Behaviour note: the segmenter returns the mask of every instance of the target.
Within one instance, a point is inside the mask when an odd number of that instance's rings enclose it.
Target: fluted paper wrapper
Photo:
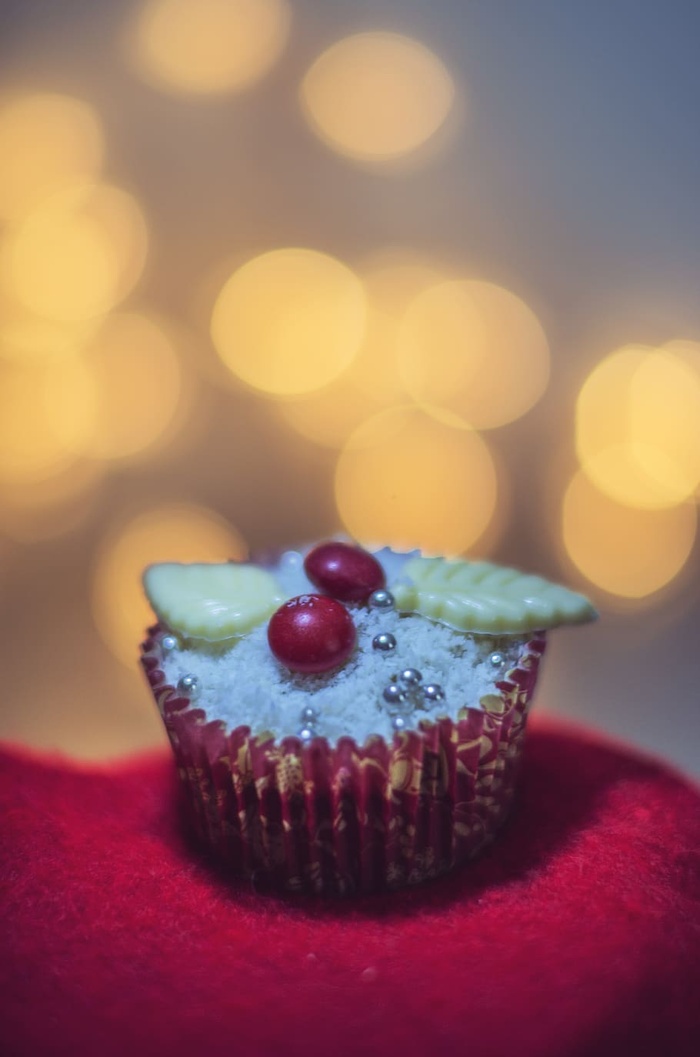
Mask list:
[[[192,823],[201,840],[233,876],[251,877],[259,888],[336,896],[369,893],[420,883],[440,875],[475,856],[494,837],[512,801],[527,716],[545,647],[544,633],[535,634],[525,647],[516,668],[509,670],[482,707],[463,708],[456,717],[421,723],[420,729],[398,732],[390,745],[380,736],[372,736],[361,747],[350,737],[341,737],[334,747],[319,736],[306,745],[295,735],[276,741],[269,735],[253,736],[245,725],[230,731],[166,682],[162,667],[161,628],[155,626],[142,647],[142,662],[173,748]]]

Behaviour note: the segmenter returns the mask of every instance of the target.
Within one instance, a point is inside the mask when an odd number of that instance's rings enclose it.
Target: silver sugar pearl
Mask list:
[[[503,653],[496,651],[489,656],[490,664],[494,667],[500,667],[504,664],[505,660]]]
[[[443,701],[445,698],[445,693],[441,686],[437,684],[427,684],[424,689],[424,696],[427,701],[436,702]]]
[[[394,650],[397,644],[396,639],[393,634],[384,632],[376,635],[372,641],[372,646],[374,650],[385,652],[390,652]]]
[[[161,649],[165,652],[170,652],[178,648],[178,640],[174,635],[168,634],[161,637]]]
[[[312,729],[307,726],[303,726],[298,732],[298,736],[304,743],[308,743],[315,737],[315,733]]]
[[[402,683],[407,686],[414,687],[422,682],[422,674],[418,669],[412,668],[407,668],[401,672],[399,678]]]
[[[404,703],[406,699],[406,696],[404,692],[398,684],[392,683],[384,688],[382,697],[386,703],[396,706]]]
[[[177,686],[178,690],[189,695],[193,695],[197,691],[199,684],[197,677],[191,674],[184,674],[179,680]]]
[[[302,564],[302,556],[299,552],[292,550],[287,550],[282,555],[279,564],[282,566],[290,568],[295,568]]]
[[[302,710],[299,718],[301,723],[306,727],[312,726],[317,723],[319,717],[319,713],[313,706],[305,706]]]
[[[406,723],[405,719],[402,716],[398,715],[393,717],[391,722],[392,726],[395,731],[400,731],[406,728]]]
[[[395,602],[394,596],[388,590],[382,589],[378,589],[369,596],[368,602],[370,609],[383,610],[390,610],[394,608]]]

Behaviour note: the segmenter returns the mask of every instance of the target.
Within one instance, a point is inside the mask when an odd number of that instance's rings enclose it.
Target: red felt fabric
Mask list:
[[[480,860],[450,877],[410,891],[345,903],[267,897],[224,881],[188,844],[179,827],[172,762],[161,754],[97,771],[6,751],[0,758],[1,878],[0,1051],[5,1057],[48,1055],[228,1055],[452,1055],[542,1057],[696,1054],[700,1029],[700,799],[696,790],[664,768],[571,728],[539,722],[528,734],[517,807],[497,843]]]

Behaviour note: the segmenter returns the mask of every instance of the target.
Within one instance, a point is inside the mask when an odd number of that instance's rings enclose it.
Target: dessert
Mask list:
[[[301,551],[287,551],[273,563],[157,564],[144,572],[144,587],[158,619],[143,647],[143,663],[175,752],[192,820],[201,838],[231,872],[282,890],[347,895],[422,882],[474,856],[496,833],[511,803],[526,718],[549,628],[592,620],[596,613],[584,597],[541,578],[489,563],[400,554],[333,540]]]

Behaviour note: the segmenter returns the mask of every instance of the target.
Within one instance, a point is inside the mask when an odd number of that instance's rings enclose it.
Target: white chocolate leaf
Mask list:
[[[587,622],[596,618],[597,614],[590,602],[583,596],[541,577],[491,563],[418,557],[409,561],[402,571],[401,580],[391,587],[399,611],[417,613],[465,632],[486,633],[519,633]]]
[[[187,639],[221,642],[243,635],[270,617],[286,598],[270,572],[252,565],[232,563],[200,564],[160,563],[148,567],[144,573],[143,582],[148,599],[160,621]]]

